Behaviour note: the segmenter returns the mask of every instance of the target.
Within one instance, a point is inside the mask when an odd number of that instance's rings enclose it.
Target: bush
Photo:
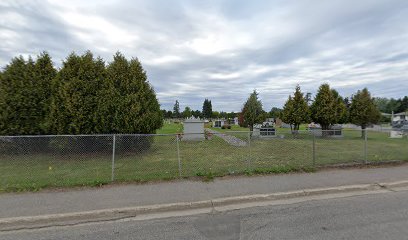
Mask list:
[[[228,125],[227,128],[230,129],[231,129],[231,125]]]
[[[226,125],[222,125],[221,128],[222,129],[226,129]]]

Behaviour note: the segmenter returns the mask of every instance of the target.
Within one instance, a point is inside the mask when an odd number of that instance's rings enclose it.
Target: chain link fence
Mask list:
[[[394,161],[408,161],[408,139],[406,135],[396,138],[390,138],[390,132],[351,130],[332,130],[328,131],[316,130],[291,132],[287,129],[278,129],[274,136],[264,136],[249,132],[217,131],[208,129],[204,134],[137,134],[91,135],[29,136],[0,136],[0,191],[15,191],[29,189],[34,190],[50,186],[55,187],[104,184],[113,181],[140,181],[163,180],[184,177],[204,176],[209,177],[247,173],[285,172],[305,168],[330,165]]]

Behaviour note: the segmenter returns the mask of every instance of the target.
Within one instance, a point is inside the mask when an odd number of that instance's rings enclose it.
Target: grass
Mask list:
[[[177,152],[177,142],[174,135],[154,136],[152,145],[147,151],[129,152],[116,149],[114,173],[115,181],[122,182],[139,182],[174,179],[179,177],[179,159],[181,168],[181,177],[200,177],[207,181],[219,176],[242,174],[282,173],[296,171],[313,171],[315,166],[325,166],[334,164],[364,162],[364,141],[360,138],[361,131],[344,131],[344,138],[315,138],[315,158],[313,158],[313,136],[303,134],[293,137],[288,131],[278,129],[278,134],[284,138],[262,139],[251,139],[250,145],[240,147],[230,145],[215,134],[210,140],[200,141],[179,141],[179,158]],[[0,191],[34,191],[49,187],[97,186],[111,182],[112,162],[111,151],[89,154],[85,153],[79,154],[37,153],[25,151],[18,153],[0,155]],[[387,133],[369,132],[367,148],[367,161],[376,162],[396,160],[408,161],[408,139],[389,139]],[[180,124],[174,124],[161,129],[159,133],[169,133],[180,131]],[[238,133],[230,133],[243,140],[248,142],[248,132]],[[112,146],[107,144],[108,149]]]
[[[172,134],[179,133],[183,132],[183,125],[180,123],[165,123],[162,128],[157,130],[156,133],[159,134]]]
[[[231,129],[227,129],[217,128],[211,127],[211,129],[221,132],[225,132],[238,131],[249,131],[249,128],[241,127],[237,125],[231,125]]]

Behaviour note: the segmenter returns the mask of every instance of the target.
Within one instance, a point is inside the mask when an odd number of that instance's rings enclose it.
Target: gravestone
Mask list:
[[[185,140],[196,141],[200,141],[205,139],[204,130],[204,120],[197,118],[192,117],[190,118],[185,119],[184,124],[184,128],[183,132],[184,134],[182,139]]]

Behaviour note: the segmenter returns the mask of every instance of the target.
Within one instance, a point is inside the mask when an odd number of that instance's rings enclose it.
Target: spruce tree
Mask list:
[[[173,107],[173,117],[175,118],[179,118],[181,117],[180,108],[178,100],[177,99]]]
[[[212,105],[211,101],[207,99],[205,99],[203,103],[202,113],[203,117],[209,119],[213,116]]]

